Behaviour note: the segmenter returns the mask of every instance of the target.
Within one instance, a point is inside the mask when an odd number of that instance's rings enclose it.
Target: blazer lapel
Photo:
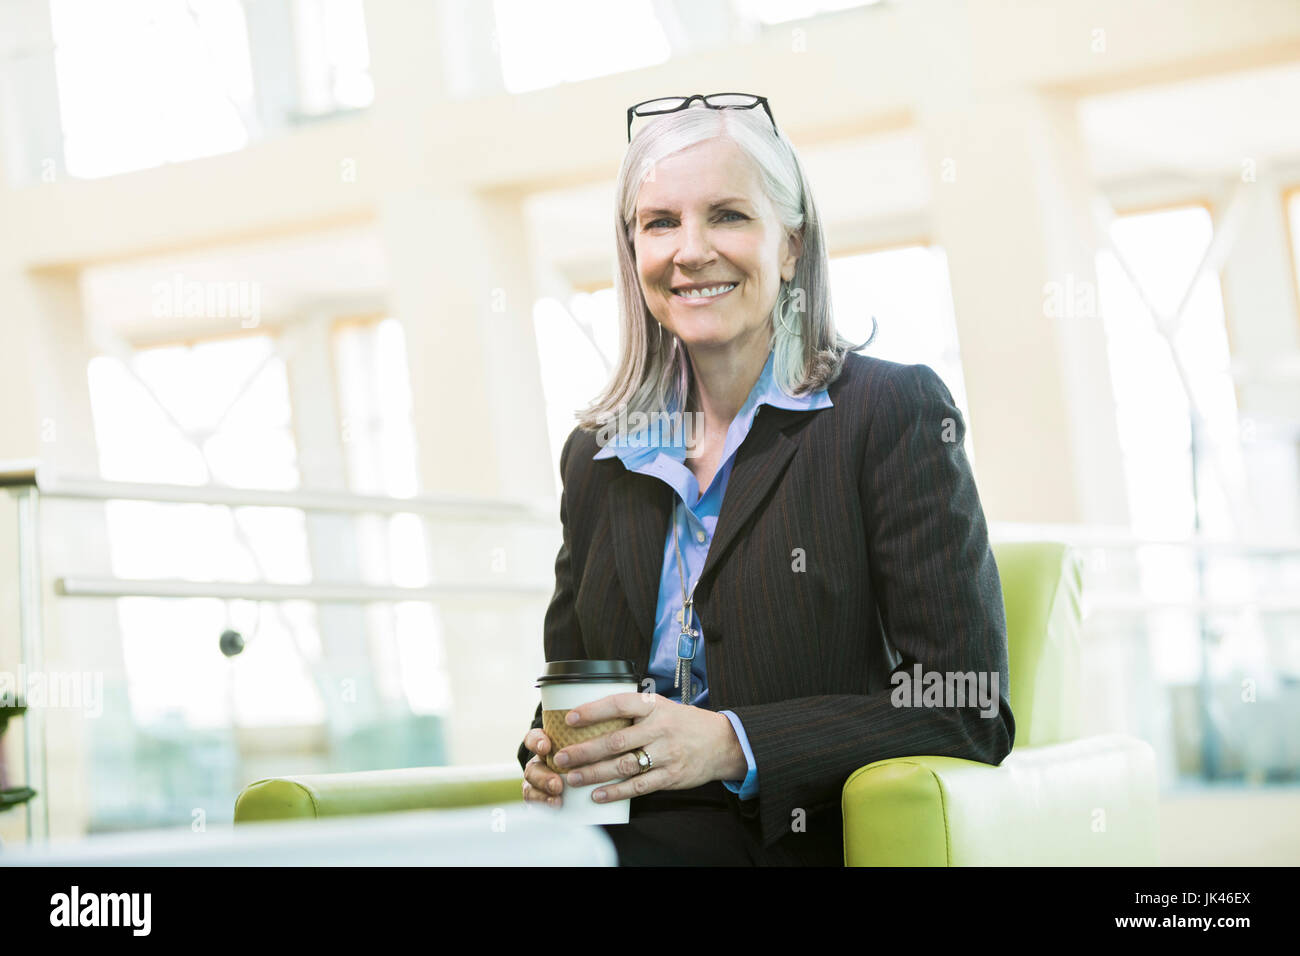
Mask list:
[[[675,493],[669,485],[654,477],[626,471],[611,483],[608,493],[609,526],[612,530],[616,569],[638,632],[627,637],[632,643],[622,649],[621,657],[636,662],[638,675],[647,671],[655,622],[664,548]]]
[[[700,583],[709,579],[752,514],[769,493],[798,447],[798,433],[792,439],[784,431],[808,412],[764,405],[736,454],[714,535],[705,564],[700,576]]]
[[[675,493],[666,483],[654,477],[626,471],[611,483],[606,501],[613,535],[616,569],[638,632],[625,637],[628,643],[620,648],[621,656],[636,663],[638,674],[647,671],[655,623],[666,540]],[[737,452],[710,549],[700,577],[701,583],[712,575],[750,517],[767,496],[798,447],[799,432],[792,438],[784,432],[807,412],[765,405]]]

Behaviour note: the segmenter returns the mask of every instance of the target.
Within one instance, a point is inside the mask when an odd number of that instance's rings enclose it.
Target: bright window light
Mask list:
[[[1117,421],[1134,533],[1142,536],[1180,538],[1194,532],[1188,399],[1169,352],[1143,299],[1110,250],[1098,255],[1099,302],[1105,327]],[[1199,279],[1188,302],[1176,339],[1206,423],[1198,466],[1202,532],[1210,537],[1237,534],[1230,498],[1243,473],[1222,297],[1217,274],[1207,273]],[[1153,307],[1163,314],[1176,310],[1214,234],[1210,212],[1198,206],[1118,217],[1112,225],[1111,238]],[[1148,614],[1146,622],[1153,672],[1160,682],[1189,684],[1201,679],[1199,626],[1192,610],[1172,609]],[[1155,602],[1196,598],[1193,558],[1186,549],[1146,545],[1136,550],[1141,595]],[[1206,565],[1208,590],[1241,590],[1245,568],[1243,559],[1217,558]],[[1234,633],[1236,651],[1258,637],[1258,624],[1243,623]],[[1211,670],[1219,676],[1231,661],[1228,655],[1211,655]]]
[[[512,94],[645,67],[668,60],[671,54],[670,44],[649,0],[626,0],[617,4],[595,0],[559,0],[543,4],[530,0],[494,0],[496,36],[505,87]]]
[[[335,332],[335,357],[339,380],[342,435],[351,489],[356,492],[408,498],[418,493],[418,480],[415,435],[412,420],[412,400],[404,334],[400,321],[390,318],[374,323],[340,325]]]
[[[946,260],[943,250],[932,246],[912,246],[830,258],[833,319],[842,335],[856,343],[864,342],[871,334],[873,315],[879,325],[874,342],[863,351],[866,355],[906,364],[924,364],[933,369],[946,384],[967,425],[965,449],[974,469],[974,431],[971,427]]]
[[[307,115],[322,115],[345,109],[363,108],[371,104],[374,93],[364,12],[362,0],[295,0],[294,16],[299,72],[299,113]]]
[[[871,5],[882,0],[732,0],[734,8],[740,15],[764,24],[775,24],[801,19],[806,19],[825,13],[857,7]]]
[[[418,463],[406,345],[401,321],[388,317],[378,322],[342,323],[335,329],[334,340],[344,450],[351,491],[410,498],[419,492]],[[446,663],[442,619],[434,608],[423,602],[370,604],[365,613],[376,665],[376,679],[404,696],[413,714],[447,713],[452,706]],[[424,520],[417,514],[358,515],[355,520],[362,578],[370,584],[425,587],[431,582],[428,542]]]
[[[1169,352],[1140,296],[1110,251],[1098,255],[1099,298],[1105,325],[1121,445],[1124,454],[1134,529],[1139,535],[1178,536],[1192,533],[1193,517],[1190,475],[1190,438],[1187,397]],[[1176,339],[1200,407],[1206,418],[1206,433],[1201,435],[1203,476],[1200,483],[1203,530],[1209,534],[1232,534],[1234,522],[1224,492],[1225,478],[1231,487],[1243,472],[1238,439],[1236,399],[1232,381],[1223,302],[1217,274],[1205,274],[1191,295]],[[1156,309],[1166,314],[1176,309],[1214,233],[1209,211],[1199,206],[1120,217],[1112,226],[1112,239]],[[1211,442],[1219,461],[1217,473],[1209,464]]]
[[[617,358],[618,340],[618,314],[613,289],[607,288],[591,294],[579,293],[571,296],[567,305],[554,298],[540,299],[534,307],[534,325],[546,405],[548,429],[555,475],[559,476],[559,458],[565,441],[576,425],[575,412],[590,403],[605,387]],[[591,337],[584,333],[578,322],[590,329]]]
[[[245,20],[240,0],[120,0],[111,4],[95,0],[50,0],[56,71],[67,170],[73,177],[94,178],[237,150],[248,144],[247,119],[253,115],[253,84]]]

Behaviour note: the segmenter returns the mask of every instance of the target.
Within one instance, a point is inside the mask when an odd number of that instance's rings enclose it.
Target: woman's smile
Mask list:
[[[674,299],[683,304],[694,307],[707,305],[722,299],[737,287],[737,283],[725,283],[702,289],[689,289],[673,292]]]

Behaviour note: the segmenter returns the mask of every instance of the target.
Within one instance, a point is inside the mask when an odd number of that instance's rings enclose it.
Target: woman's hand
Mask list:
[[[633,725],[561,750],[554,759],[565,771],[565,781],[573,787],[629,778],[592,793],[597,803],[623,799],[665,789],[689,789],[714,780],[743,780],[749,767],[729,719],[721,713],[672,701],[662,696],[644,693],[624,693],[607,696],[571,710],[566,719],[574,727],[621,717],[633,718]],[[642,772],[634,751],[642,748],[654,763],[650,770]]]
[[[528,750],[532,751],[535,755],[524,767],[523,798],[526,802],[541,802],[557,808],[562,802],[561,794],[564,784],[561,775],[550,770],[545,761],[545,755],[551,751],[552,743],[541,728],[532,728],[527,734],[524,743]]]

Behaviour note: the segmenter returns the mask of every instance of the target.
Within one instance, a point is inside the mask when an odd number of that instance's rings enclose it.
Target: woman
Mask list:
[[[519,752],[525,800],[559,803],[567,785],[609,782],[604,799],[631,799],[629,824],[607,827],[622,864],[843,864],[840,791],[847,776],[869,761],[934,753],[998,764],[1012,747],[1004,608],[983,512],[963,446],[965,426],[945,384],[927,365],[904,365],[862,356],[833,329],[821,222],[797,157],[761,97],[744,104],[695,96],[645,123],[629,147],[618,178],[616,236],[623,353],[608,388],[580,417],[561,455],[563,540],[544,628],[545,658],[634,660],[646,693],[613,695],[576,709],[581,724],[628,716],[633,725],[555,754],[565,772],[550,772],[540,707]],[[997,690],[997,707],[923,706],[891,690],[893,674],[912,674],[918,665],[926,672],[983,674]],[[674,426],[611,436],[612,423],[634,422],[636,413],[664,413]]]

